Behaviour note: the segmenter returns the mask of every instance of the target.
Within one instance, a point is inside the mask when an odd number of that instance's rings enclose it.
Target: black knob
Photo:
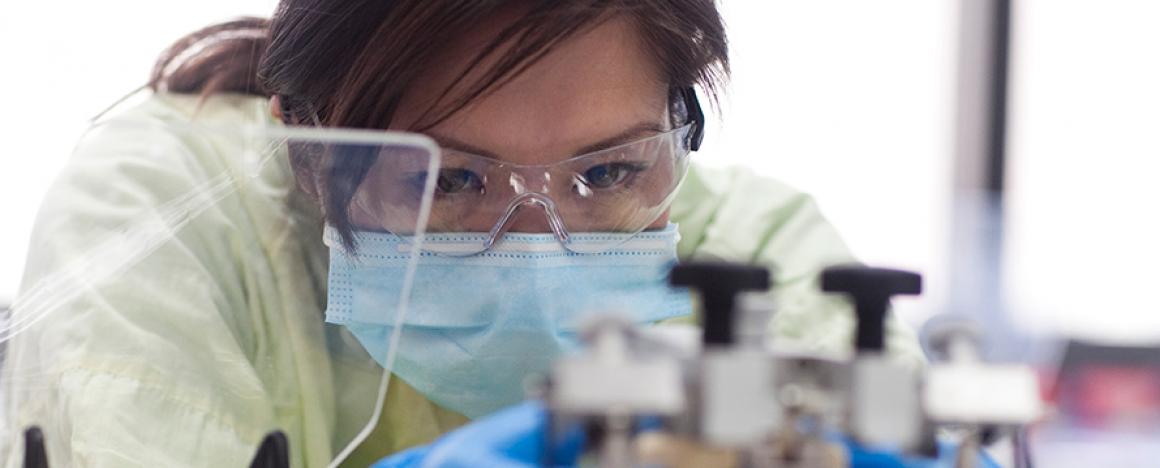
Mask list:
[[[896,295],[916,295],[922,292],[922,275],[907,271],[851,265],[826,268],[822,273],[821,286],[824,292],[844,293],[849,296],[855,307],[857,322],[855,349],[859,352],[875,352],[884,350],[885,319],[891,298]]]
[[[289,445],[288,440],[285,434],[281,431],[272,431],[263,440],[250,466],[252,468],[290,468]]]
[[[768,290],[771,284],[771,276],[768,269],[746,265],[717,262],[694,262],[675,266],[670,273],[669,283],[674,286],[689,287],[700,292],[704,312],[702,317],[703,343],[707,346],[732,344],[733,340],[734,309],[737,295],[744,291],[761,291]]]
[[[43,434],[39,427],[34,426],[25,430],[24,435],[25,449],[22,468],[48,468],[48,463],[46,449]]]

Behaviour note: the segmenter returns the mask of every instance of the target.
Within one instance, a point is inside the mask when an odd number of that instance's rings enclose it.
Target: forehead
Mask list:
[[[529,68],[426,131],[436,137],[462,142],[512,162],[539,164],[564,159],[580,149],[622,133],[628,128],[649,122],[666,125],[668,87],[652,57],[642,50],[633,23],[626,18],[612,17],[583,30],[557,45]],[[416,124],[450,87],[449,96],[457,96],[491,67],[502,52],[488,56],[463,79],[459,79],[462,71],[500,29],[507,24],[502,16],[466,34],[446,51],[433,58],[434,68],[403,98],[393,127],[407,129]]]

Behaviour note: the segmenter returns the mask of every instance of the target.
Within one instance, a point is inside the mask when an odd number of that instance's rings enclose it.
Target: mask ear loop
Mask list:
[[[295,111],[290,103],[290,97],[286,95],[275,95],[272,99],[276,100],[279,107],[280,119],[286,126],[297,126],[308,127],[307,125],[303,125],[298,117],[299,113]],[[318,171],[312,171],[312,180],[307,182],[299,181],[304,190],[317,200],[321,202],[323,175]],[[314,127],[312,128],[321,129],[324,127],[316,111],[311,103],[307,102],[303,102],[301,106],[306,108],[306,113]],[[311,187],[304,187],[308,183]]]

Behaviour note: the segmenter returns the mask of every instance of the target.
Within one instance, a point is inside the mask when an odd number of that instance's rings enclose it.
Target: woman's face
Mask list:
[[[422,130],[445,148],[522,165],[545,165],[565,160],[574,156],[641,139],[669,129],[668,84],[661,78],[655,61],[642,51],[631,21],[613,18],[574,36],[562,43],[525,71],[434,126]],[[466,80],[456,81],[461,71],[507,22],[501,18],[466,35],[449,50],[433,58],[433,71],[408,92],[397,111],[392,128],[407,130],[419,125],[445,89],[451,84],[472,83],[479,73],[490,68],[494,54],[469,73]],[[549,232],[547,219],[540,210],[522,208],[510,226],[512,232]],[[665,214],[653,226],[663,226],[667,219]],[[451,96],[464,89],[451,85]],[[480,225],[472,228],[487,231],[491,225]]]

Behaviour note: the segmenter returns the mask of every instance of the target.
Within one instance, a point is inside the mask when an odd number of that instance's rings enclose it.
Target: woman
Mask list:
[[[401,130],[428,134],[444,148],[445,160],[484,161],[492,171],[510,166],[557,168],[601,151],[664,141],[695,150],[703,124],[692,85],[714,94],[727,75],[726,37],[719,13],[711,0],[648,0],[622,1],[284,0],[271,20],[246,19],[207,28],[179,41],[160,58],[147,91],[109,114],[115,118],[232,126],[263,124]],[[180,244],[160,247],[112,284],[86,285],[103,290],[99,299],[69,305],[76,320],[49,321],[13,340],[6,371],[10,376],[34,371],[49,384],[15,389],[7,411],[13,426],[41,425],[53,462],[101,466],[244,466],[267,431],[284,430],[295,466],[325,466],[366,422],[343,405],[353,378],[339,371],[350,356],[327,350],[339,345],[360,348],[382,363],[382,330],[346,326],[339,335],[321,331],[325,322],[340,323],[336,309],[361,307],[335,298],[334,271],[341,270],[372,295],[375,281],[393,279],[387,269],[366,277],[354,261],[367,214],[348,208],[366,171],[338,172],[294,151],[174,235]],[[850,341],[852,317],[844,303],[818,294],[814,279],[822,267],[853,258],[807,196],[741,170],[713,171],[693,165],[643,208],[624,215],[621,204],[603,210],[557,209],[559,193],[526,192],[452,215],[432,209],[432,223],[448,232],[488,232],[478,252],[522,238],[513,233],[544,234],[549,242],[567,243],[577,233],[616,231],[629,237],[666,236],[681,259],[720,259],[764,264],[776,269],[778,313],[768,329],[779,341],[817,351],[844,352]],[[116,232],[132,212],[206,181],[206,151],[183,140],[146,136],[141,140],[83,144],[42,209],[24,288],[66,267],[93,239],[69,233]],[[373,432],[346,461],[359,466],[422,443],[513,401],[511,380],[536,369],[522,367],[510,375],[495,347],[514,344],[528,353],[558,353],[551,343],[502,340],[508,330],[497,321],[488,325],[496,334],[473,350],[476,361],[445,357],[440,337],[419,335],[410,355],[404,343],[391,385]],[[442,275],[447,295],[415,293],[430,300],[462,299],[486,314],[536,314],[539,308],[471,303],[480,275]],[[436,181],[436,198],[507,190],[446,162]],[[640,168],[604,164],[581,169],[584,187],[622,185]],[[600,272],[628,270],[579,267],[565,286],[599,297]],[[890,349],[920,360],[914,339],[893,323]],[[644,323],[688,314],[677,302],[653,304],[664,313],[638,318]],[[459,396],[455,386],[478,384],[496,391]],[[170,149],[162,159],[134,152],[147,144]],[[553,293],[534,289],[519,292],[520,299]],[[463,380],[474,364],[488,372]],[[663,288],[658,278],[640,288]]]

